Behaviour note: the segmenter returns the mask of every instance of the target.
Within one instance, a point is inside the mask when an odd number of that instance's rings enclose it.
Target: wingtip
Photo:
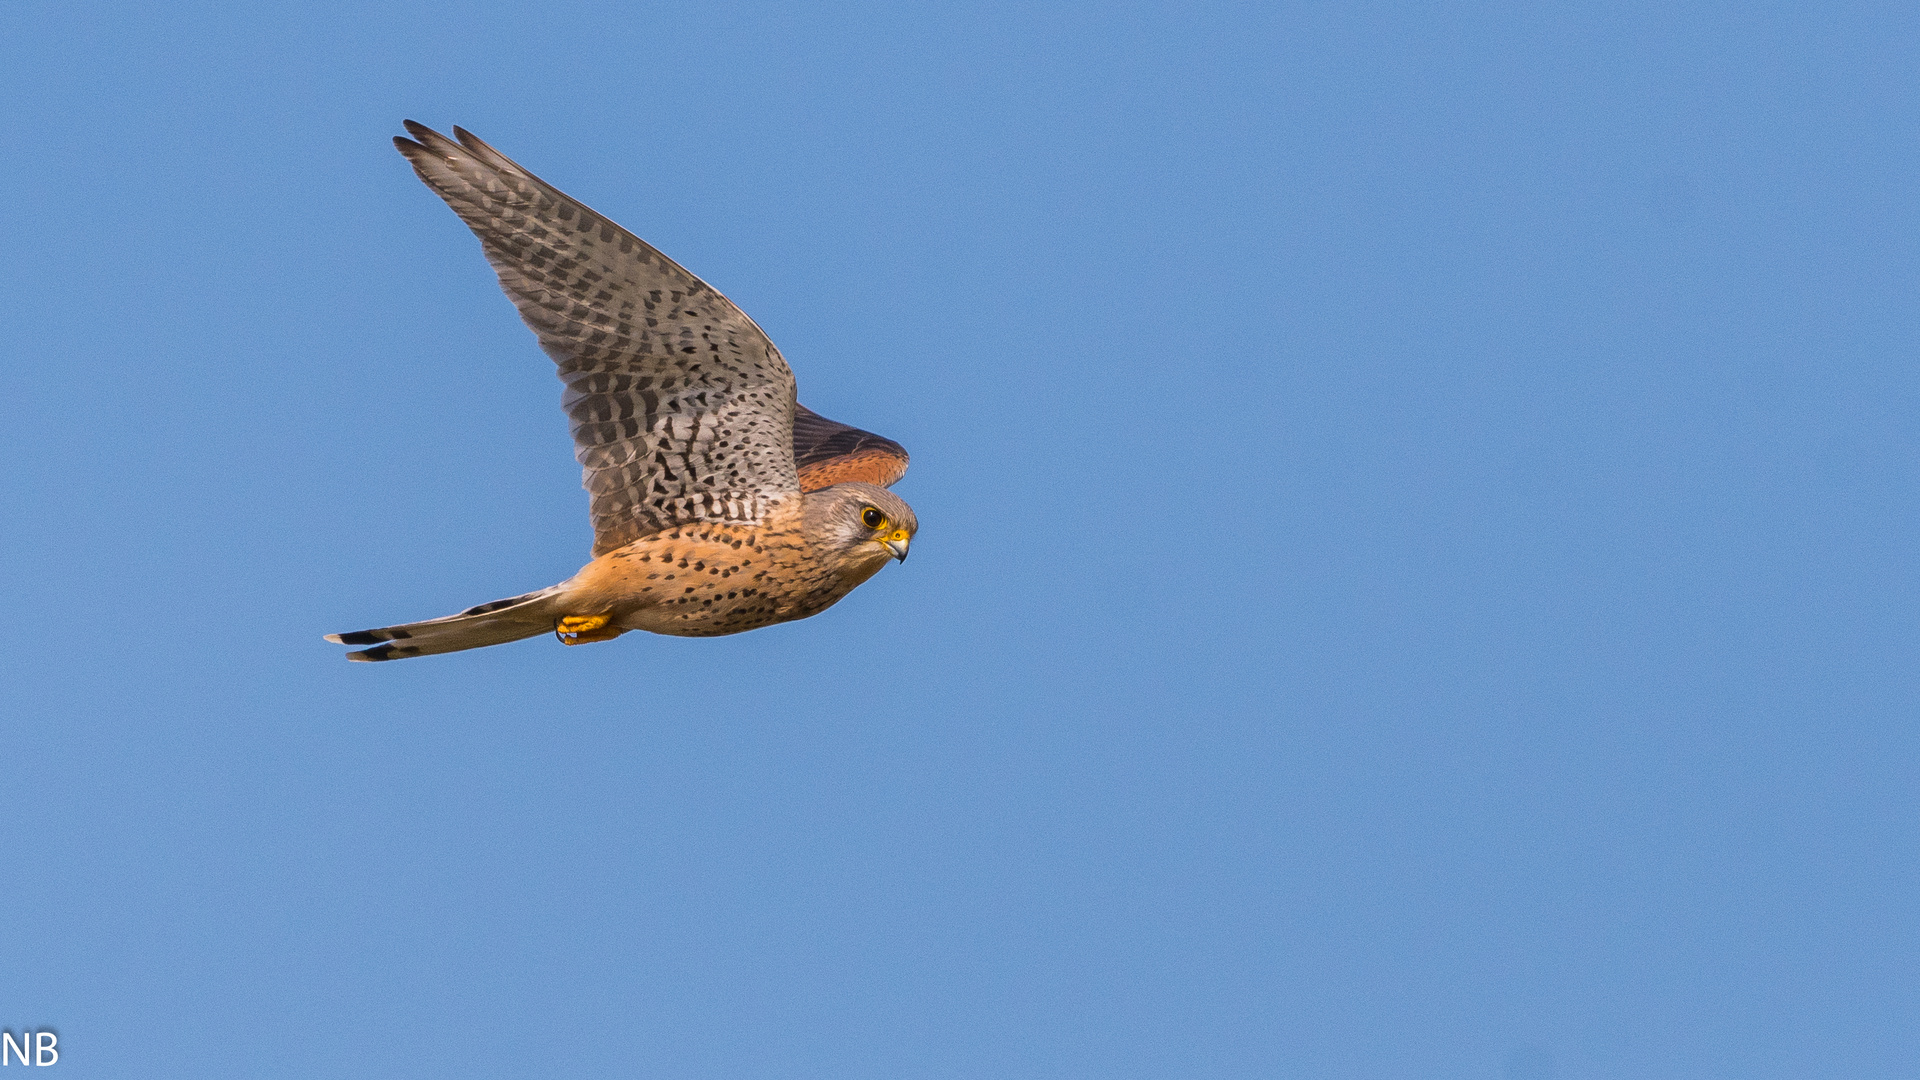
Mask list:
[[[327,634],[322,636],[325,641],[334,644],[345,644],[342,634]]]
[[[412,139],[396,136],[394,140],[397,148],[411,159],[421,153],[442,157],[457,156],[462,149],[455,142],[431,128],[412,120],[403,120],[403,124]]]
[[[374,662],[377,658],[368,655],[364,652],[354,652],[346,654],[346,660],[354,662]]]

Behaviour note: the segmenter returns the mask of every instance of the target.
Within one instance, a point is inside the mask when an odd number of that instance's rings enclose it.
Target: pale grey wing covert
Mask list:
[[[557,365],[566,389],[563,399],[591,503],[596,556],[668,527],[699,522],[758,522],[769,506],[800,493],[792,445],[795,381],[785,361],[758,326],[720,293],[632,234],[546,183],[458,126],[455,141],[410,120],[405,122],[412,139],[393,140],[421,177],[474,231],[503,288]]]

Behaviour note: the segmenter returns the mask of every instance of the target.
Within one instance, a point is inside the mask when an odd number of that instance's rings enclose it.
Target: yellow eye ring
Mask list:
[[[881,529],[887,522],[886,516],[876,508],[867,507],[862,514],[862,521],[869,529]]]

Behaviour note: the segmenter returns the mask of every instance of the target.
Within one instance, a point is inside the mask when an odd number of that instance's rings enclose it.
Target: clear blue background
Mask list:
[[[54,1028],[77,1077],[1306,1078],[1888,1078],[1920,1075],[1916,285],[1920,285],[1920,12],[1911,4],[416,4],[83,4],[14,0],[1,7],[1,468],[0,1026]],[[497,290],[472,238],[387,144],[403,117],[467,127],[670,253],[740,302],[785,349],[809,405],[905,442],[916,464],[899,489],[925,523],[913,555],[819,618],[722,640],[520,645],[374,667],[347,664],[321,633],[438,615],[560,580],[585,560],[589,529],[550,366]]]

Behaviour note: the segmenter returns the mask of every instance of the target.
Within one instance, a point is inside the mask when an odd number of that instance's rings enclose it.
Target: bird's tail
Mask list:
[[[563,588],[555,586],[536,592],[479,605],[455,615],[413,623],[361,631],[326,635],[326,641],[348,645],[372,645],[376,647],[346,654],[350,661],[381,661],[452,652],[499,644],[552,632],[556,624],[555,602]]]

